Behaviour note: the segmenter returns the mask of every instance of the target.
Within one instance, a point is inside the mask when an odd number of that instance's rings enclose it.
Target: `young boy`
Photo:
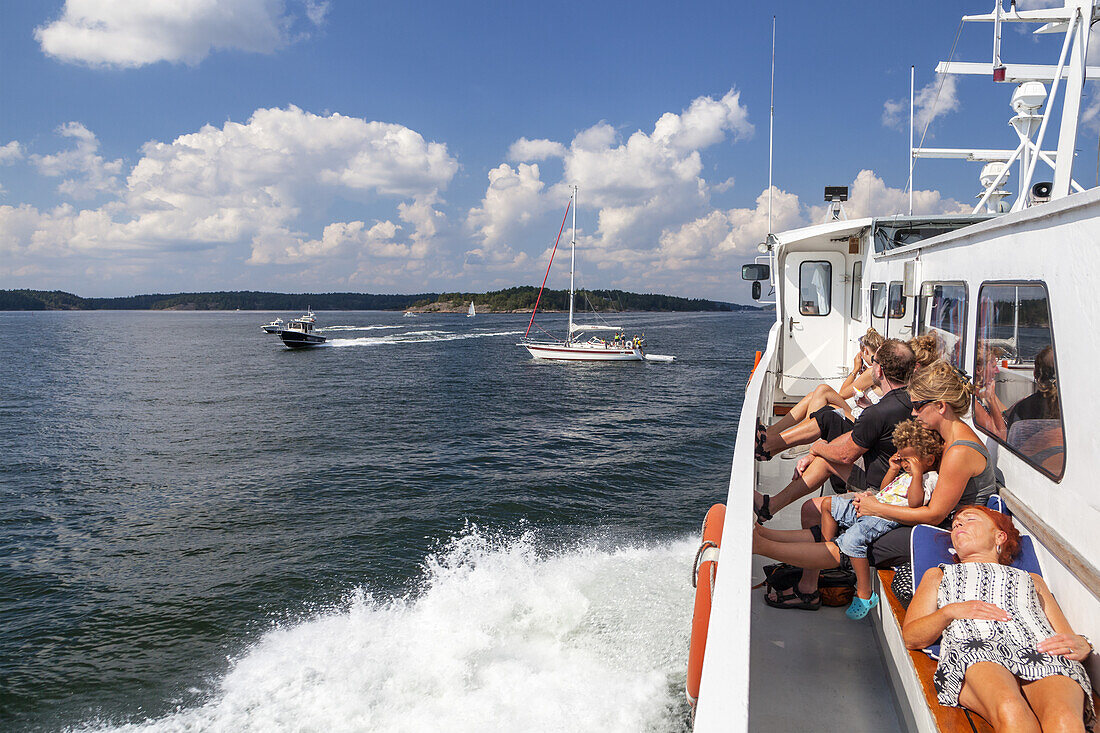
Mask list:
[[[932,469],[942,455],[943,441],[939,434],[926,428],[913,419],[897,424],[892,437],[897,452],[890,458],[890,466],[875,497],[879,502],[915,508],[927,504],[934,488],[937,475]],[[877,594],[872,594],[870,567],[867,557],[867,548],[873,541],[901,524],[881,517],[857,516],[857,509],[851,497],[845,496],[826,497],[822,505],[821,532],[824,540],[834,542],[839,550],[850,559],[857,580],[855,596],[845,614],[852,620],[862,619],[879,601]],[[848,526],[838,537],[838,525]]]

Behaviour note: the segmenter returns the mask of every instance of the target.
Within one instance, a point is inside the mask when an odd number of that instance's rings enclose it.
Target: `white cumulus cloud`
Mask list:
[[[614,126],[603,121],[579,132],[568,144],[552,140],[519,138],[509,149],[509,159],[524,162],[561,157],[563,166],[562,179],[552,183],[541,180],[537,166],[522,162],[516,168],[503,164],[489,173],[489,186],[481,204],[471,210],[466,222],[483,246],[467,254],[505,259],[516,249],[537,241],[540,251],[547,241],[545,232],[530,232],[528,225],[548,209],[561,207],[569,197],[570,185],[579,185],[579,201],[588,221],[597,221],[581,234],[588,259],[606,267],[638,260],[643,252],[656,252],[661,232],[707,212],[710,186],[704,178],[701,151],[727,139],[742,140],[754,134],[738,90],[731,90],[719,98],[704,96],[696,98],[682,112],[661,114],[650,131],[637,130],[624,138]]]
[[[14,140],[0,147],[0,165],[10,164],[22,159],[24,156],[23,148],[20,142]]]
[[[346,280],[349,271],[376,257],[427,259],[447,221],[439,209],[440,196],[459,168],[443,144],[427,141],[418,133],[404,126],[336,115],[319,116],[292,106],[285,109],[258,109],[246,123],[227,122],[221,127],[208,126],[167,143],[151,141],[143,147],[142,156],[122,182],[97,176],[103,171],[117,173],[122,161],[104,163],[96,154],[96,136],[76,122],[61,127],[60,134],[77,139],[75,150],[50,156],[32,156],[39,171],[52,177],[79,172],[72,185],[115,194],[99,208],[79,210],[67,205],[43,212],[28,206],[4,207],[0,219],[0,251],[38,261],[123,255],[131,262],[174,257],[174,253],[207,252],[210,257],[257,265],[292,263],[330,268]],[[316,239],[306,231],[337,199],[390,210],[393,218],[374,221],[330,222]]]
[[[132,68],[163,61],[196,64],[216,49],[234,49],[249,52],[270,53],[288,44],[295,16],[288,12],[284,0],[67,0],[59,18],[35,29],[34,35],[44,53],[63,61],[90,65]],[[322,24],[328,8],[328,2],[307,2],[302,10],[314,25]]]
[[[957,110],[959,106],[957,94],[957,81],[955,75],[937,75],[936,79],[916,91],[914,97],[914,144],[919,143],[922,133],[936,118]],[[884,125],[900,129],[908,129],[909,119],[909,100],[889,100],[884,103],[882,120]]]
[[[58,127],[57,134],[75,141],[74,148],[52,155],[34,155],[30,158],[41,174],[50,177],[65,177],[57,190],[76,199],[88,199],[100,194],[115,192],[121,187],[119,178],[123,164],[122,158],[107,162],[98,154],[99,142],[96,136],[79,122],[70,122]]]

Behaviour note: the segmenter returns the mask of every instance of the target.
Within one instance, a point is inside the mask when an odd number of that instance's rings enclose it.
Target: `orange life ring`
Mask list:
[[[751,381],[756,369],[760,362],[762,357],[762,351],[756,351],[754,365],[751,371],[748,379],[746,385],[746,389]]]
[[[717,568],[719,549],[723,528],[726,508],[724,504],[715,504],[709,509],[702,527],[702,540],[693,565],[692,582],[696,590],[691,632],[686,687],[687,698],[693,710],[697,702]]]

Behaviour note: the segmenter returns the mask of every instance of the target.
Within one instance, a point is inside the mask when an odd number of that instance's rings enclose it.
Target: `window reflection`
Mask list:
[[[832,268],[831,263],[824,261],[806,261],[800,264],[799,281],[799,310],[802,315],[814,315],[819,316],[828,315],[831,309],[831,298]]]
[[[966,288],[963,284],[923,283],[917,307],[919,317],[917,327],[917,336],[930,332],[936,334],[940,347],[940,353],[956,367],[963,368],[965,355],[964,348],[966,301]]]
[[[1043,285],[1027,284],[1023,285],[984,285],[979,294],[975,385],[979,388],[974,407],[974,422],[1026,460],[1055,478],[1060,478],[1064,471],[1064,433],[1048,299]]]
[[[886,313],[886,287],[885,283],[873,283],[871,289],[871,310],[873,318],[884,318]]]

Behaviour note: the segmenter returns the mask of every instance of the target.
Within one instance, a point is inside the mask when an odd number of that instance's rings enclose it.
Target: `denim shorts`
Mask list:
[[[835,539],[836,544],[842,553],[853,558],[866,558],[868,546],[881,536],[900,525],[899,523],[879,517],[857,517],[856,508],[849,497],[833,496],[831,502],[831,514],[838,524],[848,528]]]

